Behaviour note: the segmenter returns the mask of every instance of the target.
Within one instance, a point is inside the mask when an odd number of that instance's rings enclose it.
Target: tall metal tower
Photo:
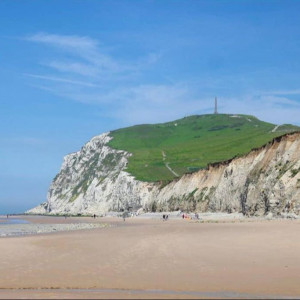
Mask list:
[[[215,97],[215,109],[214,114],[218,114],[217,105],[217,97]]]

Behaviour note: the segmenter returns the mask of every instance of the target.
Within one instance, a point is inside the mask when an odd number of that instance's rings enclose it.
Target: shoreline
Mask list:
[[[248,217],[244,216],[240,213],[203,213],[199,214],[199,219],[195,219],[191,213],[189,218],[182,219],[182,214],[177,212],[163,212],[159,213],[146,213],[136,216],[126,217],[127,223],[123,222],[123,218],[114,214],[103,217],[98,217],[94,218],[89,216],[68,216],[68,217],[49,215],[30,215],[26,214],[22,215],[12,215],[7,219],[6,217],[0,216],[0,238],[23,237],[37,235],[54,234],[60,232],[65,232],[83,230],[89,230],[111,226],[125,226],[129,221],[136,222],[142,221],[175,222],[184,223],[207,224],[246,223],[250,223],[278,221],[295,221],[299,220],[295,218],[285,218],[281,217],[277,218],[261,217]],[[163,214],[168,214],[169,218],[168,221],[163,220]]]
[[[247,220],[251,219],[256,220],[266,219],[269,220],[292,219],[300,219],[300,215],[297,215],[293,213],[282,213],[279,215],[275,216],[271,213],[266,215],[258,216],[248,216],[238,212],[229,213],[225,212],[197,212],[199,218],[204,220],[211,219],[209,220],[238,219]],[[168,214],[169,218],[176,219],[181,219],[183,214],[189,215],[193,220],[196,212],[187,213],[182,211],[165,211],[163,212],[145,212],[137,214],[134,212],[127,212],[128,214],[127,218],[135,217],[138,218],[150,218],[155,219],[162,218],[163,214]],[[68,215],[36,214],[12,214],[8,216],[14,218],[38,217],[61,218],[79,218],[77,219],[86,218],[93,218],[93,215],[79,215],[81,214],[73,215]],[[100,215],[96,215],[96,219],[103,218],[122,218],[123,212],[109,212]],[[0,219],[5,218],[6,220],[6,215],[0,215]]]
[[[8,218],[5,216],[0,216],[0,238],[15,236],[24,236],[36,234],[45,234],[63,231],[85,230],[99,228],[108,226],[106,221],[110,221],[114,223],[119,223],[123,218],[114,214],[109,214],[103,217],[98,217],[94,218],[90,216],[66,216],[68,217],[52,215],[32,215],[24,214],[12,215]],[[169,218],[166,222],[173,221],[197,223],[205,224],[210,223],[243,223],[271,221],[279,221],[290,220],[295,221],[299,218],[291,218],[283,217],[271,218],[267,216],[261,217],[249,217],[245,216],[240,213],[199,213],[199,219],[194,218],[194,213],[186,214],[188,217],[183,220],[181,212],[163,212],[159,213],[147,213],[126,217],[126,220],[152,220],[163,221],[163,215],[167,214]]]

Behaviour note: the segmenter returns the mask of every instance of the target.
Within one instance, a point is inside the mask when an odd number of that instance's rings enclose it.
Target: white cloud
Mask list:
[[[280,96],[276,96],[276,94],[272,95],[270,95],[266,96],[262,95],[261,98],[266,104],[271,105],[284,106],[288,105],[293,106],[300,107],[300,103],[296,101],[290,99],[286,97]]]
[[[60,35],[44,33],[39,33],[26,37],[27,40],[37,42],[49,44],[54,46],[71,48],[85,50],[93,50],[98,46],[98,42],[95,40],[88,37],[85,37],[73,35]]]
[[[82,72],[88,72],[88,75],[94,75],[106,73],[116,73],[132,71],[139,69],[145,65],[154,63],[159,59],[160,54],[150,53],[146,58],[136,62],[126,63],[118,61],[104,51],[99,45],[98,41],[89,37],[72,35],[72,36],[43,33],[39,33],[37,34],[26,37],[27,41],[38,43],[54,47],[66,54],[70,54],[85,62],[79,61],[70,61],[70,59],[61,61],[52,61],[48,62],[48,66],[62,71],[78,73],[84,75],[81,71],[80,73],[80,66],[86,69]]]
[[[64,78],[55,77],[51,76],[38,75],[32,74],[23,74],[26,76],[34,78],[46,80],[58,82],[71,84],[74,85],[80,85],[90,87],[96,87],[97,85],[87,82],[78,81],[76,80],[72,80]]]
[[[264,93],[267,95],[300,95],[300,89],[289,89],[287,90],[277,90],[266,92]]]
[[[78,62],[66,62],[56,61],[52,61],[45,65],[48,66],[58,71],[62,72],[78,74],[80,75],[93,77],[97,76],[99,72],[97,67],[95,66],[82,63]]]
[[[175,84],[171,85],[142,85],[129,88],[118,89],[108,95],[111,104],[114,99],[117,99],[117,105],[113,105],[109,111],[109,115],[122,120],[127,124],[151,123],[160,122],[181,118],[188,115],[200,113],[207,110],[212,109],[213,103],[210,99],[205,99],[203,98],[200,100],[194,97],[190,90],[187,86],[180,84]]]
[[[227,113],[234,113],[254,115],[260,119],[266,121],[276,124],[290,123],[293,124],[300,125],[299,119],[300,111],[300,105],[297,101],[284,97],[259,95],[245,95],[238,98],[220,98],[218,102],[220,106],[220,112]]]
[[[143,80],[142,76],[149,65],[154,64],[162,57],[161,53],[151,53],[142,58],[138,58],[134,61],[120,61],[113,56],[105,52],[98,41],[84,36],[68,36],[43,33],[27,36],[27,40],[33,42],[57,48],[61,54],[59,58],[47,60],[42,65],[46,68],[44,74],[26,74],[32,79],[39,82],[30,84],[59,96],[83,103],[96,105],[102,110],[102,114],[108,115],[129,124],[161,122],[174,119],[193,114],[212,113],[213,111],[215,93],[220,93],[219,104],[221,113],[241,113],[254,115],[263,120],[279,124],[288,122],[299,124],[300,104],[289,96],[300,94],[300,90],[253,91],[251,94],[240,90],[238,97],[221,97],[236,83],[232,77],[204,78],[200,80],[193,79],[184,84],[176,81],[167,84],[159,82],[155,84],[149,80]],[[243,83],[243,78],[238,79]]]

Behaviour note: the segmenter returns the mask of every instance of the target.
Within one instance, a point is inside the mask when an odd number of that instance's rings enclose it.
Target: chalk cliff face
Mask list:
[[[48,201],[29,211],[30,213],[69,214],[101,214],[107,211],[116,211],[130,207],[139,208],[146,202],[148,202],[151,195],[148,191],[148,184],[136,180],[124,171],[128,162],[128,158],[131,154],[124,151],[116,150],[106,146],[111,139],[108,133],[95,137],[82,147],[80,151],[65,156],[61,169],[51,184],[48,194]]]
[[[264,147],[252,151],[247,155],[227,162],[211,165],[206,169],[191,174],[187,174],[171,182],[164,187],[158,183],[141,182],[126,172],[126,165],[131,154],[127,152],[110,148],[107,144],[111,138],[108,133],[93,138],[79,151],[66,156],[60,171],[51,184],[48,194],[48,201],[27,212],[30,213],[71,214],[102,214],[108,211],[118,211],[130,207],[153,211],[182,210],[186,211],[241,212],[247,215],[255,215],[259,216],[268,214],[279,215],[286,213],[300,214],[300,133],[289,134],[275,139]]]

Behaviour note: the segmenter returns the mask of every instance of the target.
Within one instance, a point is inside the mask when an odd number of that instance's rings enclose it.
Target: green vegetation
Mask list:
[[[197,188],[195,188],[189,195],[190,197],[194,197],[195,192],[199,189]]]
[[[284,124],[280,126],[279,126],[277,130],[282,134],[283,133],[287,133],[293,131],[299,131],[299,127],[294,125],[288,124]]]
[[[200,202],[204,200],[204,196],[205,192],[209,189],[206,187],[204,187],[201,191],[199,196],[198,201],[200,201]]]
[[[286,162],[283,166],[280,162],[280,166],[278,170],[279,172],[279,173],[277,177],[277,179],[280,179],[283,175],[284,174],[291,168],[290,162],[288,161],[286,161]],[[277,169],[276,165],[275,168]]]
[[[70,202],[74,202],[79,195],[77,194],[72,194],[72,196],[69,201]]]
[[[279,126],[275,132],[271,132],[276,125],[261,121],[252,116],[244,115],[228,115],[222,114],[216,115],[212,115],[197,115],[162,124],[140,125],[134,126],[113,131],[111,135],[113,138],[109,144],[112,148],[125,150],[134,154],[129,159],[127,171],[140,180],[147,181],[167,181],[176,177],[166,167],[166,162],[178,174],[190,173],[206,167],[210,163],[219,162],[248,153],[251,149],[261,147],[273,138],[292,131],[300,130],[300,128],[292,125],[285,125]],[[163,151],[166,156],[163,161]]]
[[[298,173],[299,171],[300,173],[300,167],[297,169],[292,169],[291,172],[291,176],[289,177],[295,177]]]

